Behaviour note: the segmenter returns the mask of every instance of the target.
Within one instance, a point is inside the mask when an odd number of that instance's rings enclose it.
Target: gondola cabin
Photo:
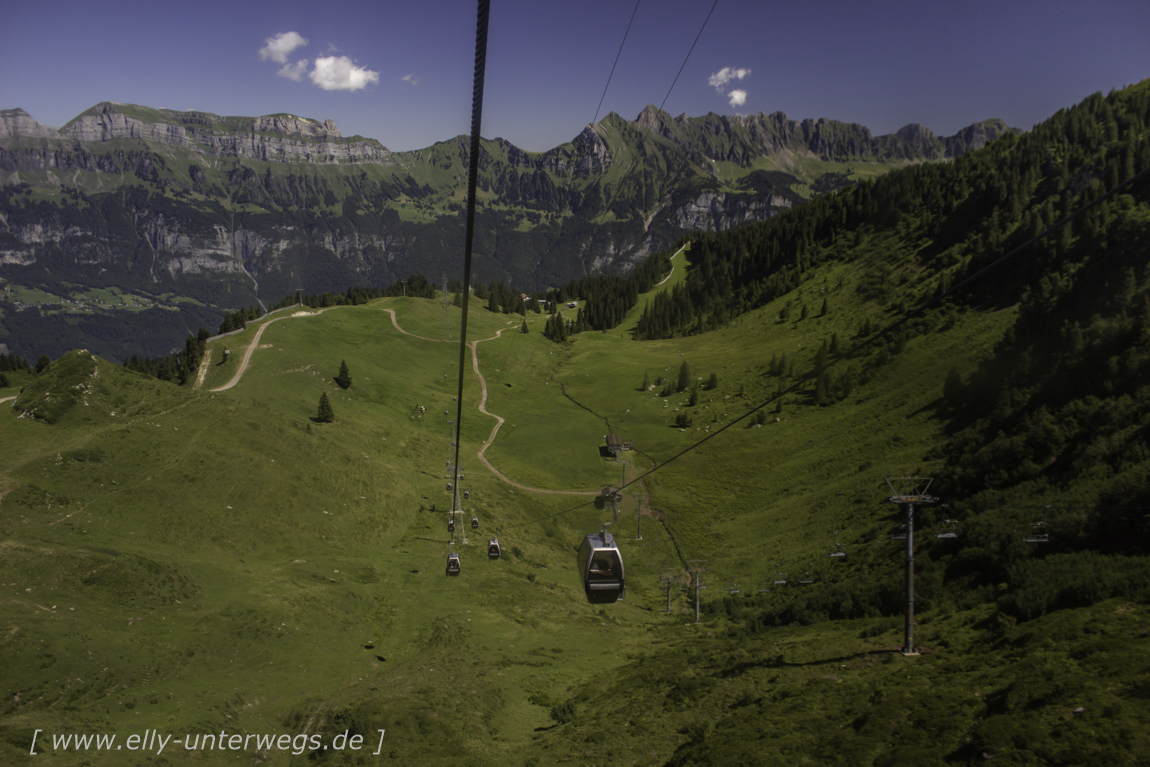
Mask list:
[[[461,566],[459,555],[452,551],[449,555],[446,566],[446,574],[449,576],[456,576],[460,574]]]
[[[473,516],[471,520],[471,525],[472,529],[479,529],[479,521],[477,516]]]
[[[613,536],[605,532],[587,535],[580,547],[578,555],[578,565],[588,601],[592,603],[611,603],[623,599],[625,592],[624,566],[620,551],[617,547]]]
[[[501,555],[501,551],[499,542],[497,538],[493,538],[489,540],[487,552],[490,560],[500,559]]]

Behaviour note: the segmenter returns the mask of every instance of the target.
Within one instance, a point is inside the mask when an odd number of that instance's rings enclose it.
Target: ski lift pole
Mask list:
[[[914,641],[914,538],[913,534],[914,508],[916,503],[934,503],[937,499],[927,495],[926,491],[931,483],[931,478],[921,479],[916,477],[910,478],[887,479],[888,484],[895,493],[887,499],[894,504],[905,506],[906,547],[905,551],[906,583],[906,603],[904,627],[904,644],[902,652],[905,656],[914,656],[920,654],[915,650]],[[921,490],[917,489],[920,482],[925,482]],[[899,489],[895,489],[895,482],[899,483]]]
[[[914,503],[909,501],[906,505],[906,528],[907,532],[905,556],[906,568],[905,580],[906,584],[906,605],[904,627],[904,655],[916,655],[914,648],[914,531]]]

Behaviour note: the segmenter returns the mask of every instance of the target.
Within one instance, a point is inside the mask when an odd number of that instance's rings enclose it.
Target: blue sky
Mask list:
[[[394,151],[418,149],[469,131],[475,9],[473,0],[280,2],[236,0],[43,2],[6,4],[0,36],[0,107],[22,107],[41,122],[58,127],[101,100],[247,116],[284,112],[336,122],[343,134],[372,137]],[[672,114],[784,112],[793,119],[824,117],[867,125],[877,136],[918,121],[944,136],[981,119],[997,117],[1024,129],[1096,91],[1107,91],[1150,77],[1150,3],[1143,0],[1045,0],[784,3],[762,0],[720,0],[664,108]],[[633,9],[633,0],[492,0],[483,133],[538,152],[568,141],[591,122]],[[642,0],[599,116],[614,111],[632,120],[645,105],[662,103],[714,0]]]

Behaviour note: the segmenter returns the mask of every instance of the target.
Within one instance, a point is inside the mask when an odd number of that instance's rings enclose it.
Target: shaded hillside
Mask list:
[[[0,114],[0,276],[6,281],[0,339],[26,356],[86,345],[117,356],[163,354],[198,326],[214,326],[224,311],[293,293],[342,291],[352,284],[384,286],[414,273],[457,276],[468,143],[459,137],[415,152],[393,153],[374,140],[342,136],[334,124],[281,114],[248,119],[103,102],[56,131],[14,108]],[[474,268],[477,282],[506,281],[521,289],[538,290],[596,274],[625,274],[649,254],[669,247],[686,231],[726,229],[772,216],[807,199],[903,164],[953,157],[1008,130],[1000,121],[980,124],[952,139],[938,139],[920,126],[876,139],[864,127],[824,120],[795,123],[784,116],[672,118],[649,107],[633,122],[611,114],[564,145],[543,153],[526,152],[499,138],[482,142]],[[138,348],[114,348],[112,338],[123,333],[141,338]]]

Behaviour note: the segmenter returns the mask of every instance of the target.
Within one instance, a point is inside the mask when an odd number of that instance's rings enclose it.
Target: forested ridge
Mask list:
[[[875,271],[862,291],[879,302],[894,301],[911,307],[937,289],[948,287],[1150,165],[1150,142],[1146,141],[1150,88],[1145,83],[1107,96],[1095,94],[1073,108],[1063,110],[1022,136],[1006,133],[984,148],[947,163],[920,164],[813,200],[766,221],[727,232],[691,234],[689,280],[668,296],[657,296],[645,310],[636,333],[641,338],[661,338],[703,332],[802,285],[812,269],[833,259],[861,260]],[[1058,279],[1047,267],[1073,250],[1093,247],[1131,203],[1112,199],[1001,271],[990,284],[979,284],[965,301],[1010,303],[1020,298],[1019,289],[1046,276]],[[913,265],[895,274],[893,268],[903,254],[913,256]],[[884,235],[897,234],[899,252],[890,252]]]
[[[962,314],[1018,305],[1017,319],[978,368],[939,370],[944,393],[933,409],[947,425],[947,438],[926,458],[938,467],[931,490],[945,506],[923,508],[918,523],[929,527],[950,518],[960,532],[958,540],[925,539],[918,560],[920,605],[996,603],[1004,620],[1029,619],[1063,608],[1089,605],[1112,596],[1150,599],[1150,242],[1150,82],[1105,96],[1097,93],[1071,109],[1063,110],[1025,136],[1003,138],[952,163],[916,166],[817,200],[772,220],[726,233],[693,236],[687,283],[649,304],[635,334],[649,339],[702,332],[803,285],[816,267],[833,259],[859,259],[870,271],[857,287],[863,298],[882,304],[890,321],[911,318],[842,364],[872,369],[903,349],[907,338],[951,325]],[[780,625],[901,612],[901,574],[852,583],[820,584],[772,609],[748,611],[744,599],[724,599],[712,608],[744,619],[750,632]],[[787,358],[771,360],[770,373],[784,380],[809,374],[818,381],[825,367],[882,328],[866,321],[830,350],[823,344],[811,369],[804,360],[797,376]],[[844,397],[832,390],[805,400],[826,405]],[[1067,224],[1028,244],[1037,235],[1083,208]],[[951,287],[976,274],[977,278],[944,296]]]

